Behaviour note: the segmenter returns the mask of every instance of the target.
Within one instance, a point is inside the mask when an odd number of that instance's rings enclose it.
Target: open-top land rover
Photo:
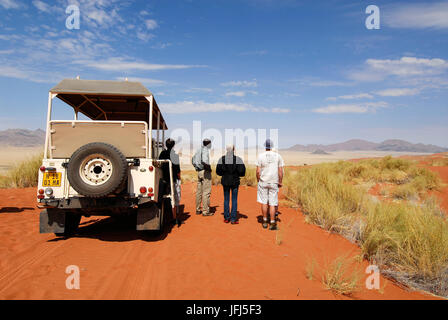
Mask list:
[[[37,196],[37,206],[43,209],[40,214],[40,232],[68,236],[73,235],[76,231],[82,216],[101,215],[110,216],[136,213],[136,230],[161,230],[173,204],[172,186],[167,189],[167,182],[162,179],[162,165],[166,162],[172,175],[172,167],[171,160],[158,160],[167,126],[152,93],[139,82],[65,79],[49,91],[47,121],[44,157],[39,172]],[[74,109],[74,116],[72,120],[52,120],[52,101],[57,97]],[[78,120],[78,114],[83,114],[88,120]]]

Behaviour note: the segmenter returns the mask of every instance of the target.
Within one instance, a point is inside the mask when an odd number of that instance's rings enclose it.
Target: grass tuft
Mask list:
[[[448,222],[437,201],[433,197],[425,198],[428,191],[436,190],[441,186],[440,177],[425,168],[418,167],[416,162],[386,157],[381,159],[331,163],[317,165],[298,170],[287,171],[284,183],[284,192],[287,198],[299,204],[306,217],[306,222],[316,224],[327,230],[341,234],[360,246],[365,258],[376,261],[382,268],[397,279],[442,296],[448,296],[448,281]],[[396,187],[390,189],[393,197],[405,200],[396,203],[389,201],[375,201],[366,194],[365,186],[370,182],[378,183],[386,182]],[[337,287],[343,262],[339,261],[324,279],[329,287]]]
[[[345,256],[342,256],[335,259],[332,263],[328,264],[325,270],[323,271],[322,282],[326,289],[330,290],[335,293],[346,296],[351,296],[360,290],[359,285],[361,277],[359,271],[349,271],[352,264],[352,261]]]
[[[0,176],[0,188],[20,188],[33,187],[37,186],[38,180],[38,172],[39,168],[42,164],[43,154],[39,154],[12,167],[4,176]]]

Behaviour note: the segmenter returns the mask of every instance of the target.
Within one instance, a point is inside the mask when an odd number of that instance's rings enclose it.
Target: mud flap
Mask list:
[[[163,210],[153,203],[147,206],[139,208],[137,214],[137,224],[136,228],[138,231],[151,230],[161,230],[163,222],[162,214]]]
[[[65,221],[66,217],[64,211],[55,209],[45,209],[40,212],[40,233],[63,233],[65,230]]]

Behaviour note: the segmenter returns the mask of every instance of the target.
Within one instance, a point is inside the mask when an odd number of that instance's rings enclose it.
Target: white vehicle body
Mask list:
[[[41,218],[41,232],[56,232],[60,230],[48,221],[56,217],[61,220],[57,214],[77,211],[82,215],[90,215],[94,210],[95,214],[108,215],[125,208],[138,209],[149,202],[161,205],[163,211],[163,199],[168,198],[173,206],[172,165],[170,160],[158,160],[167,126],[151,92],[137,82],[66,79],[50,90],[48,99],[47,122],[44,156],[38,177],[37,206],[45,210],[45,217]],[[122,180],[126,185],[119,188],[116,193],[112,193],[102,196],[93,196],[80,191],[69,181],[74,174],[78,174],[77,180],[87,188],[99,188],[109,182],[117,175],[117,167],[102,153],[93,153],[80,162],[78,171],[73,169],[70,174],[68,168],[76,152],[88,145],[96,143],[111,145],[126,159],[126,175]],[[52,120],[53,101],[56,97],[73,107],[75,117],[71,120]],[[170,174],[170,194],[160,190],[162,175],[161,165],[168,162]],[[80,112],[92,120],[77,120]],[[50,218],[48,212],[55,216]],[[144,225],[141,230],[147,229]]]

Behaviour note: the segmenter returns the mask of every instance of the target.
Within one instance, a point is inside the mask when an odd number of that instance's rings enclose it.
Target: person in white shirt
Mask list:
[[[258,184],[257,197],[257,202],[261,203],[261,208],[263,216],[263,228],[267,228],[269,218],[270,216],[270,230],[276,230],[276,220],[275,216],[276,212],[276,208],[278,205],[278,193],[279,189],[282,185],[284,161],[278,153],[272,151],[273,143],[270,139],[267,139],[265,143],[266,151],[258,156],[256,164],[257,168],[256,172]]]

